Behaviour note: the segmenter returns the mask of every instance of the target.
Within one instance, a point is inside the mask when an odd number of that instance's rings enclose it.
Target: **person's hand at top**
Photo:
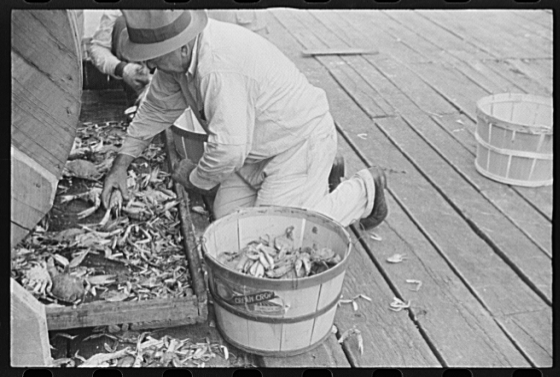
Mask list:
[[[122,76],[124,81],[137,92],[140,93],[149,82],[150,80],[150,74],[148,69],[145,65],[136,63],[128,63],[124,66]]]

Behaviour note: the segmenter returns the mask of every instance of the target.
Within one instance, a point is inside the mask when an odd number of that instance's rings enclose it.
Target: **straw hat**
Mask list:
[[[206,11],[178,10],[122,10],[127,27],[123,31],[121,37],[122,41],[123,56],[130,61],[144,61],[164,55],[183,46],[196,37],[206,26],[208,19]]]

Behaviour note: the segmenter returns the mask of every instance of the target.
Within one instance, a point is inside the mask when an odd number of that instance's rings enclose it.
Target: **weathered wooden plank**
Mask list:
[[[371,66],[351,62],[352,66],[356,69],[367,82],[385,96],[390,103],[409,119],[414,120],[413,126],[420,136],[442,155],[462,176],[489,200],[493,200],[494,205],[505,214],[528,236],[544,251],[551,255],[551,236],[552,232],[551,223],[547,221],[513,190],[509,187],[484,178],[475,170],[473,160],[476,150],[476,143],[472,134],[468,134],[473,143],[470,151],[466,150],[457,142],[452,139],[451,132],[447,134],[433,124],[432,120],[426,117],[426,113],[441,114],[432,119],[442,118],[446,110],[437,106],[438,101],[443,99],[417,76],[399,63],[388,59],[368,59],[376,69],[372,69]],[[325,18],[324,25],[329,25],[337,35],[348,40],[359,41],[361,37],[358,30],[352,33],[351,23],[357,24],[355,19],[349,21],[347,27],[343,27],[340,22],[334,23],[332,18]],[[459,119],[462,123],[471,121]],[[345,17],[339,17],[341,22]],[[456,112],[453,117],[459,117]],[[427,107],[432,103],[434,107]],[[474,133],[474,124],[471,129]]]
[[[270,357],[263,357],[261,366],[270,368],[293,367],[299,368],[310,367],[350,367],[351,365],[347,359],[340,344],[339,345],[335,334],[332,334],[327,340],[314,349],[303,354],[295,356],[278,358]]]
[[[302,51],[302,56],[309,57],[319,55],[359,55],[376,54],[379,52],[376,50],[367,49],[359,48],[355,48],[349,47],[347,48],[326,48],[322,49],[306,50]]]
[[[461,111],[467,113],[472,120],[476,121],[476,100],[491,93],[484,89],[489,86],[495,90],[497,90],[495,86],[491,84],[482,84],[483,77],[477,77],[476,81],[469,77],[456,74],[455,63],[443,64],[406,64],[411,69],[448,101]],[[523,188],[513,188],[519,193],[542,213],[547,213],[551,211],[551,187],[542,187],[531,191]],[[348,23],[350,28],[352,28],[361,21],[369,21],[368,30],[372,30],[376,36],[382,35],[386,31],[380,27],[381,20],[377,23],[373,23],[361,13],[353,13],[353,22]],[[415,100],[421,102],[425,101],[420,92],[415,96]],[[384,62],[380,59],[373,59],[373,57],[366,57],[367,60],[373,62]],[[394,55],[395,60],[405,64],[397,55]],[[343,30],[338,32],[339,35],[344,35],[345,31]],[[403,72],[399,70],[397,77],[401,76]],[[342,19],[346,19],[346,14],[342,14]],[[358,38],[363,38],[363,35],[358,35]],[[524,74],[523,77],[528,78]]]
[[[58,178],[66,161],[66,157],[70,151],[74,138],[77,118],[80,110],[80,99],[63,92],[43,73],[39,71],[12,51],[12,144],[33,159]]]
[[[552,366],[553,335],[552,312],[548,309],[537,309],[534,311],[530,308],[525,312],[516,313],[509,315],[496,317],[496,319],[512,339],[519,343],[517,344],[522,344],[524,349],[530,349],[531,360],[536,367],[541,368],[548,368]]]
[[[319,67],[308,69],[309,64],[294,59],[302,71],[308,72],[308,77],[311,82],[322,87],[327,91],[331,105],[331,110],[337,120],[344,119],[345,124],[363,124],[368,122],[366,117],[361,112],[352,102],[346,99],[339,87],[331,80],[321,72],[323,68]],[[372,143],[370,136],[365,140],[359,139],[364,149],[372,151],[371,155],[376,152],[377,157],[380,152],[383,156],[383,165],[389,167],[398,169],[388,169],[394,171],[396,175],[390,174],[389,183],[394,176],[406,176],[406,173],[401,164],[393,164],[392,161],[402,159],[399,152],[393,148],[382,148],[376,143]],[[289,55],[289,51],[284,46],[280,44],[282,50]],[[407,185],[412,186],[411,192],[415,190],[414,185],[410,185],[410,179],[407,179]],[[353,135],[360,134],[364,132],[356,131],[351,133]],[[492,274],[488,273],[485,279],[491,279]],[[373,163],[373,159],[369,157],[370,163]],[[401,170],[401,175],[395,172]],[[374,140],[379,140],[374,135]],[[527,289],[522,286],[522,289]],[[534,297],[531,301],[535,300]]]
[[[147,301],[109,302],[105,301],[82,304],[76,307],[58,307],[46,306],[47,321],[49,330],[57,330],[84,327],[142,322],[149,318],[154,321],[162,321],[179,320],[186,324],[196,323],[206,320],[200,316],[196,296],[176,299],[155,299]]]
[[[451,31],[443,28],[423,17],[415,11],[388,10],[376,13],[376,17],[370,19],[367,23],[365,20],[365,15],[361,12],[356,12],[348,14],[344,14],[342,18],[354,20],[362,25],[365,21],[367,26],[373,24],[381,26],[384,31],[403,42],[422,55],[428,55],[431,59],[444,58],[448,55],[453,55],[468,56],[472,59],[488,59],[496,57],[491,52],[466,42],[463,39]],[[425,40],[435,46],[439,46],[443,50],[431,56],[425,49],[418,49],[416,45],[408,42],[401,38],[400,34],[406,35],[406,30],[413,32],[417,35],[417,40]],[[391,19],[393,23],[387,21]]]
[[[391,282],[399,297],[405,301],[410,301],[411,305],[409,312],[419,328],[424,332],[447,366],[455,367],[464,366],[520,366],[529,365],[522,355],[505,335],[487,310],[468,289],[439,253],[428,241],[391,195],[387,196],[390,214],[385,223],[374,230],[375,234],[381,237],[381,241],[372,240],[367,232],[358,232],[370,257],[375,261],[376,265]],[[365,165],[343,139],[338,142],[342,146],[348,171],[356,171]],[[388,264],[386,259],[397,253],[408,257],[402,264]],[[414,292],[416,285],[407,283],[408,278],[422,282],[419,290]],[[441,326],[442,317],[446,318],[446,327]],[[368,302],[359,301],[361,309]],[[399,312],[392,315],[404,315]]]
[[[509,81],[481,63],[482,60],[487,60],[495,58],[485,52],[466,43],[459,38],[414,12],[383,12],[382,14],[392,19],[396,24],[389,23],[385,20],[383,29],[395,37],[399,37],[412,48],[419,53],[435,60],[442,60],[453,64],[454,68],[460,71],[471,80],[478,84],[490,93],[515,92],[523,89]],[[435,34],[439,38],[430,38]],[[438,52],[434,47],[440,48]],[[467,45],[471,48],[463,48]]]
[[[410,367],[433,367],[442,365],[430,348],[431,339],[426,340],[405,311],[397,314],[389,309],[389,305],[397,294],[390,287],[369,257],[355,236],[353,236],[353,249],[352,260],[348,267],[343,290],[343,299],[350,299],[360,294],[370,298],[372,302],[362,299],[357,299],[358,310],[354,311],[352,305],[344,304],[338,308],[335,323],[339,332],[339,336],[346,331],[356,327],[361,333],[363,338],[364,352],[360,354],[355,336],[344,342],[344,347],[352,365],[356,367],[387,367],[399,365]],[[377,247],[376,252],[384,252],[393,245],[384,244]]]
[[[18,224],[11,221],[10,237],[11,251],[11,256],[13,257],[17,254],[13,246],[18,244],[30,231],[30,229],[25,228]]]
[[[402,115],[407,117],[413,128],[427,139],[439,141],[438,136],[444,139],[436,145],[449,151],[443,154],[441,149],[436,150],[445,156],[446,160],[453,159],[457,160],[458,152],[463,152],[462,166],[470,170],[470,175],[481,181],[488,181],[479,176],[473,167],[471,156],[443,132],[424,114],[417,107],[409,98],[419,98],[422,94],[426,97],[439,97],[429,88],[418,88],[414,83],[420,81],[417,76],[405,75],[392,88],[387,85],[378,90],[386,96],[399,111]],[[420,159],[425,159],[425,171],[430,171],[429,176],[439,177],[446,183],[443,187],[449,190],[449,195],[455,199],[458,206],[465,208],[473,208],[480,207],[481,213],[473,213],[476,223],[482,220],[482,228],[489,226],[488,232],[499,231],[509,234],[508,229],[515,232],[510,223],[497,211],[490,208],[486,211],[482,210],[489,204],[484,200],[480,201],[481,197],[476,190],[467,190],[459,195],[453,195],[457,192],[450,178],[455,174],[446,163],[436,168],[441,159],[434,153],[430,161],[422,150],[425,146],[414,132],[407,133],[408,127],[403,123],[401,127],[390,126],[397,132],[403,133],[403,138],[416,152]],[[528,247],[540,262],[533,271],[532,276],[541,277],[540,270],[541,263],[549,264],[549,260],[536,249],[526,242],[525,237],[519,237],[519,241],[514,241],[515,237],[508,236],[502,240],[512,242],[516,245],[526,245],[520,249]],[[379,70],[393,81],[401,77],[405,67],[395,67],[391,64],[387,65],[388,59],[383,59],[374,63]],[[360,65],[355,67],[372,87],[386,80],[369,66]],[[526,215],[517,211],[517,205],[525,205],[525,209],[532,209],[512,192],[512,197],[518,202],[513,204],[515,218],[523,219]],[[305,23],[320,31],[322,35],[327,35],[329,31],[316,24],[306,18]],[[332,22],[325,22],[325,25],[331,25],[335,35],[340,36],[345,32],[342,27],[338,27]],[[551,225],[539,217],[535,218],[542,220],[542,226],[548,226],[545,240],[550,241],[551,231]],[[347,36],[350,40],[359,41],[361,35],[357,32]],[[511,245],[507,243],[501,245],[503,250],[508,250]],[[523,261],[527,254],[523,252],[518,261]],[[459,171],[463,177],[467,177],[464,171]],[[369,78],[366,74],[370,72],[374,73]],[[488,221],[492,217],[489,213],[493,213],[493,221]],[[405,91],[406,97],[402,95],[401,91]],[[344,30],[351,30],[350,25],[348,27]],[[468,184],[460,187],[470,187]],[[457,175],[458,183],[461,178]],[[415,157],[416,162],[420,161]]]
[[[495,315],[505,312],[514,313],[521,312],[536,306],[550,316],[550,308],[516,276],[510,268],[455,215],[445,201],[441,201],[431,186],[424,181],[410,164],[398,153],[389,152],[390,145],[385,142],[381,133],[370,131],[369,139],[354,138],[353,141],[371,163],[375,162],[379,165],[391,168],[395,173],[389,175],[389,187],[419,229],[443,255],[450,266],[482,303]],[[348,132],[348,136],[365,132],[368,128],[363,126],[365,120],[358,116],[355,107],[345,101],[339,105],[329,89],[329,95],[335,117]],[[540,344],[537,350],[533,343],[524,342],[521,346],[522,351],[533,361],[537,360],[542,348],[550,352],[551,346],[548,339],[530,331],[534,321],[549,330],[546,319],[536,315],[522,324],[524,328]],[[352,112],[352,116],[346,120],[340,109]],[[522,337],[515,337],[516,342],[522,341]],[[361,124],[359,130],[352,126]],[[507,328],[507,323],[500,325]]]
[[[513,10],[507,9],[487,9],[489,10],[476,11],[476,13],[470,12],[458,12],[458,18],[471,25],[474,24],[482,28],[486,28],[487,33],[493,33],[502,40],[506,40],[512,47],[513,50],[517,44],[517,49],[522,49],[528,56],[543,57],[552,57],[552,45],[551,40],[542,37],[534,33],[529,33],[523,28],[523,24]]]
[[[500,56],[507,58],[515,58],[550,57],[550,52],[544,51],[535,55],[535,51],[522,45],[517,39],[491,23],[482,22],[478,16],[481,15],[486,11],[458,11],[446,12],[417,10],[418,14],[427,18],[441,27],[455,34],[463,39],[465,43],[470,43]],[[507,17],[507,12],[503,14]]]
[[[363,58],[357,57],[350,57],[343,59],[358,72],[362,80],[374,84],[369,86],[384,96],[388,103],[384,90],[392,90],[392,86],[388,80],[398,79],[408,85],[413,93],[409,95],[417,101],[418,106],[423,112],[431,114],[442,114],[453,113],[457,110],[441,96],[426,96],[425,92],[433,92],[432,87],[418,79],[416,75],[405,66],[392,58],[372,57]],[[344,21],[358,26],[373,21],[368,16],[357,12],[345,13],[341,15],[330,12],[310,12],[320,23],[315,23],[312,19],[306,18],[304,23],[313,23],[314,27],[319,28],[331,27],[330,25],[336,21],[336,25],[331,26],[337,30],[332,34],[320,34],[324,38],[328,38],[328,40],[341,39],[348,43],[353,40],[360,41],[368,38],[361,35],[357,32],[349,32],[348,27],[339,27]],[[375,61],[382,65],[395,66],[394,72],[387,73],[380,70],[372,69],[372,65],[376,66]],[[374,14],[381,15],[374,18],[379,22],[384,21],[383,27],[389,19],[379,13]],[[427,59],[434,59],[429,54],[425,54]],[[342,86],[343,80],[337,80]],[[395,100],[391,105],[395,107]],[[391,87],[386,87],[387,83]]]
[[[553,32],[551,28],[547,28],[540,24],[532,21],[528,19],[521,15],[524,11],[523,10],[515,11],[512,10],[511,14],[516,18],[516,25],[521,29],[527,34],[534,34],[550,42],[553,40]]]
[[[367,107],[370,112],[376,116],[389,116],[393,114],[394,110],[382,97],[379,92],[371,88],[367,90],[355,90],[359,85],[361,79],[359,75],[345,64],[341,64],[337,57],[331,56],[318,56],[316,57],[329,66],[329,70],[339,81],[344,83],[344,89],[354,91],[356,96],[360,97],[360,102],[363,106]],[[316,49],[319,46],[326,46],[326,44],[322,42],[315,36],[308,34],[305,37],[314,39],[314,45]]]
[[[405,123],[400,120],[395,120],[391,123],[380,120],[378,124],[391,139],[422,171],[452,204],[455,209],[461,214],[475,231],[487,242],[491,245],[495,252],[507,261],[515,271],[523,275],[529,284],[550,303],[552,299],[552,269],[551,259],[535,245],[507,218],[487,201],[479,192],[470,185],[450,166]],[[406,122],[418,130],[418,124],[423,121],[414,119]]]
[[[395,365],[400,364],[422,366],[430,366],[440,365],[414,327],[413,323],[405,316],[394,316],[387,309],[387,300],[392,300],[392,293],[380,275],[375,275],[372,280],[370,272],[375,268],[362,249],[353,250],[351,265],[346,273],[344,295],[348,297],[358,293],[369,295],[375,302],[365,305],[361,317],[355,317],[353,313],[336,317],[335,322],[340,334],[354,325],[358,326],[364,338],[365,355],[358,355],[356,338],[352,337],[345,344],[346,352],[353,352],[352,366]],[[273,19],[268,22],[270,33],[267,37],[293,59],[301,70],[307,74],[309,79],[316,85],[320,85],[326,74],[314,60],[302,59],[296,46],[296,42],[288,35],[286,30]],[[340,364],[340,346],[334,337],[320,347],[328,347],[325,351],[319,348],[314,363],[310,363],[309,355],[302,355],[303,361],[298,356],[294,362],[290,357],[290,365],[327,366],[333,362],[340,366],[348,365],[347,362]],[[385,325],[376,324],[376,326],[369,325],[370,318],[379,318]],[[279,359],[273,365],[265,358],[266,366],[282,365]],[[341,306],[337,312],[345,309]],[[357,248],[361,247],[356,243]]]
[[[49,344],[48,332],[44,306],[35,299],[32,294],[19,285],[12,277],[10,280],[10,314],[11,318],[10,329],[10,363],[12,367],[32,367],[47,366],[51,365],[52,361]]]
[[[510,44],[504,52],[503,47],[504,45],[502,37],[506,37],[508,33],[500,33],[496,31],[492,33],[482,29],[465,27],[465,23],[477,17],[468,17],[470,14],[463,12],[457,12],[455,17],[447,20],[442,12],[424,11],[418,11],[417,13],[428,20],[461,38],[465,44],[471,42],[478,47],[493,55],[503,67],[500,69],[496,69],[496,73],[508,77],[514,82],[523,81],[529,91],[538,94],[543,91],[549,94],[552,92],[545,86],[536,83],[511,63],[518,60],[512,58],[520,58],[533,59],[538,57],[534,49],[534,44],[530,45],[524,44],[518,41],[514,44]],[[489,41],[481,42],[475,38],[482,35],[489,38]],[[512,54],[512,52],[520,51],[524,48],[527,50],[520,54]],[[540,58],[550,58],[551,54],[545,54]],[[545,44],[551,47],[551,42]],[[492,59],[485,59],[492,63]],[[457,22],[453,22],[452,19],[457,19]]]
[[[62,90],[73,96],[81,90],[82,77],[73,75],[80,73],[81,60],[76,54],[71,36],[68,30],[53,25],[55,30],[48,30],[36,16],[42,14],[42,20],[48,15],[52,22],[60,22],[64,18],[68,19],[68,15],[61,12],[40,12],[25,10],[15,10],[12,14],[12,22],[20,26],[12,30],[12,50],[16,51],[23,59],[33,64],[40,71],[46,75]],[[59,67],[53,71],[53,66]],[[46,49],[45,46],[52,46]]]
[[[481,63],[488,67],[495,72],[495,74],[503,77],[514,84],[516,87],[521,88],[521,92],[544,96],[550,96],[552,93],[545,84],[540,83],[534,80],[518,69],[513,65],[509,59],[489,59],[484,61]]]
[[[181,233],[183,237],[183,246],[188,262],[188,266],[193,285],[194,291],[197,298],[200,313],[204,318],[207,314],[207,295],[206,286],[204,280],[204,273],[198,248],[197,236],[193,232],[193,222],[188,205],[188,195],[180,183],[174,182],[174,188],[180,201],[179,207],[179,211],[181,223]],[[179,157],[175,149],[172,132],[169,128],[165,132],[165,141],[169,171],[172,171],[174,166],[179,163]]]
[[[528,21],[527,26],[532,29],[540,26],[541,27],[549,31],[551,36],[552,36],[553,19],[552,14],[543,10],[523,9],[518,9],[520,10],[515,10],[515,14]]]
[[[447,136],[428,133],[430,129],[415,121],[416,129],[423,129],[425,140],[444,155],[446,160],[472,185],[485,197],[489,200],[501,211],[528,237],[544,252],[552,258],[552,223],[520,196],[520,194],[509,186],[487,179],[478,173],[474,167],[473,160],[476,152],[474,150],[466,151],[460,147],[459,142],[448,139],[454,137],[450,134],[458,134],[458,132],[450,132]],[[444,128],[446,124],[459,125],[456,120],[460,118],[460,114],[455,114],[455,116],[433,117],[433,121]],[[471,121],[465,119],[463,125]],[[552,202],[550,202],[550,210],[552,211]]]
[[[353,139],[355,144],[360,150],[368,152],[366,159],[369,164],[375,163],[384,167],[390,171],[389,184],[392,191],[399,199],[407,213],[430,241],[440,250],[444,252],[449,265],[468,284],[470,289],[493,314],[525,312],[528,308],[542,310],[550,316],[550,308],[516,276],[514,272],[496,255],[486,243],[482,242],[448,205],[419,174],[415,169],[376,128],[350,99],[332,93],[341,93],[340,88],[328,80],[314,80],[310,77],[311,81],[327,90],[332,113],[349,135],[369,134],[365,140],[359,137]],[[535,359],[535,351],[531,349],[532,345],[522,344],[520,347],[529,359]],[[541,348],[551,351],[551,347],[547,340],[535,337]],[[538,315],[531,320],[551,331]],[[523,326],[530,333],[531,323],[527,322]],[[508,324],[501,324],[505,329]]]
[[[546,93],[552,93],[553,89],[552,70],[552,59],[509,59],[508,62],[514,69],[518,70],[534,81],[537,82],[544,87]],[[545,63],[551,63],[547,66]]]
[[[50,209],[53,203],[58,181],[54,175],[41,166],[34,160],[13,146],[11,148],[11,170],[12,180],[11,195],[12,223],[16,224],[25,229],[32,229]],[[17,231],[12,236],[11,248],[13,248],[27,233],[23,234]]]

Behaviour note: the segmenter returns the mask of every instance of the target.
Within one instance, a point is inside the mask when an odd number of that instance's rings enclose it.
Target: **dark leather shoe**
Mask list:
[[[334,191],[338,185],[342,182],[342,178],[344,177],[345,173],[345,165],[344,158],[341,154],[337,154],[333,163],[329,176],[328,180],[329,188],[329,192]]]
[[[371,230],[378,226],[387,217],[388,211],[384,190],[387,184],[387,180],[384,172],[379,167],[373,167],[368,170],[373,177],[375,186],[375,195],[373,208],[371,213],[367,217],[360,220],[361,227],[365,230]]]

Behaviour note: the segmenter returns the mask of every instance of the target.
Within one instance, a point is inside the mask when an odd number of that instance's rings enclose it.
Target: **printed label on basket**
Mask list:
[[[275,291],[264,291],[259,289],[224,281],[214,275],[214,292],[223,300],[233,306],[239,311],[253,314],[257,313],[261,313],[272,316],[281,316],[285,314],[289,306],[285,304],[283,299],[276,295]]]

